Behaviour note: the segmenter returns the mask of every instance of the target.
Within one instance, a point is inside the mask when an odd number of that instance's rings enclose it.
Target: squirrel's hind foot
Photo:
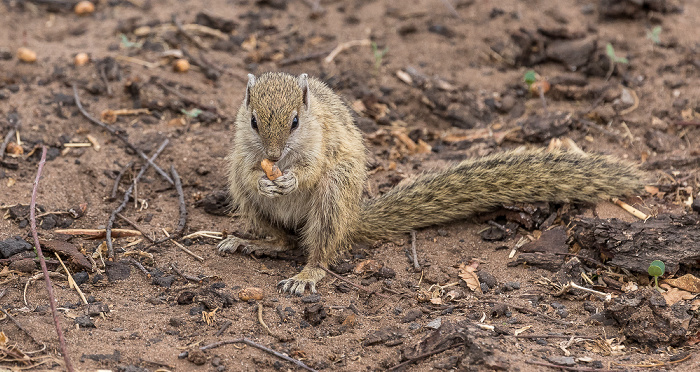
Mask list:
[[[321,267],[311,267],[308,265],[299,273],[291,278],[280,281],[277,285],[279,293],[287,293],[294,294],[299,296],[303,295],[307,287],[311,293],[316,293],[316,284],[325,277],[326,273]]]
[[[257,255],[270,255],[274,256],[279,252],[285,251],[291,248],[287,241],[275,238],[250,240],[241,238],[234,236],[230,236],[223,240],[217,245],[218,251],[222,254],[228,252],[233,253],[239,250],[244,254],[254,253]]]

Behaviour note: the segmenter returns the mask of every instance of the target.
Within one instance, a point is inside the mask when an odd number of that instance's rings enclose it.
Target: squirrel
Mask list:
[[[269,72],[257,77],[249,73],[245,96],[236,116],[233,148],[227,159],[230,196],[241,218],[250,224],[253,240],[230,235],[218,245],[219,252],[270,253],[287,250],[298,244],[307,251],[307,264],[299,274],[278,283],[279,291],[302,295],[307,287],[313,293],[326,271],[352,243],[388,239],[415,229],[450,222],[493,209],[505,203],[534,202],[594,202],[601,197],[621,196],[638,190],[642,184],[642,173],[634,166],[607,156],[558,151],[527,150],[523,152],[508,152],[467,160],[442,170],[425,174],[395,187],[377,198],[363,200],[362,196],[368,174],[366,149],[362,134],[356,125],[348,107],[326,84],[305,74],[297,76],[278,72]],[[275,162],[283,174],[274,180],[268,178],[260,165],[264,159]]]

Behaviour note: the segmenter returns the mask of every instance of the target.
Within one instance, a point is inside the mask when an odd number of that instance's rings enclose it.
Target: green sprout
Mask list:
[[[127,36],[126,35],[122,33],[123,34],[119,34],[119,36],[121,40],[121,44],[126,48],[141,48],[143,43],[139,42],[133,42],[129,41]]]
[[[655,26],[651,31],[647,31],[647,33],[646,37],[651,40],[654,44],[660,44],[660,35],[662,31],[662,27],[660,26]]]
[[[612,62],[616,63],[620,63],[627,64],[629,63],[628,59],[624,57],[620,57],[616,56],[615,51],[611,43],[607,43],[606,48],[606,53]]]
[[[658,277],[663,275],[665,272],[665,265],[662,261],[656,260],[649,265],[648,271],[649,275],[654,277],[655,289],[659,290],[657,291],[662,291],[660,287],[658,285]]]
[[[528,86],[529,87],[534,83],[536,82],[537,78],[536,79],[536,74],[534,70],[529,70],[524,74],[524,78],[523,79]]]
[[[372,42],[371,45],[375,63],[375,69],[377,69],[378,70],[381,66],[383,58],[386,54],[388,52],[389,48],[387,47],[382,50],[379,50],[377,45],[376,42]]]
[[[192,118],[196,118],[203,112],[202,110],[198,108],[191,109],[193,110],[188,111],[184,109],[181,109],[181,112],[185,115]]]

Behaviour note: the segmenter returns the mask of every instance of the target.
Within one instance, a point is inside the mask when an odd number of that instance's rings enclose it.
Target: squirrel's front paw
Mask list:
[[[300,273],[288,279],[280,281],[277,285],[279,293],[284,292],[301,296],[303,295],[306,289],[307,285],[311,293],[316,293],[316,283],[322,279],[326,274],[324,270],[318,267],[310,267],[307,265]]]
[[[271,198],[289,194],[298,189],[298,182],[295,174],[291,171],[286,171],[284,174],[273,181],[269,180],[265,175],[258,180],[258,190],[261,195]]]

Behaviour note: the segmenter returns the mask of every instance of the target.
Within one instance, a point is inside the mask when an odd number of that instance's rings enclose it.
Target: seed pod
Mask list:
[[[87,53],[81,53],[83,52],[76,54],[76,56],[74,58],[74,65],[77,66],[82,66],[88,63],[89,61],[89,57]]]
[[[74,10],[75,13],[80,16],[88,15],[94,12],[95,8],[94,4],[92,2],[88,1],[80,1],[75,5]]]
[[[17,57],[18,57],[20,61],[27,63],[32,63],[36,61],[37,59],[37,53],[29,49],[24,47],[20,47],[17,51]]]
[[[190,63],[185,59],[178,59],[173,63],[173,67],[174,71],[183,73],[188,71],[190,68]]]
[[[279,177],[282,176],[282,173],[275,163],[271,161],[268,159],[263,159],[261,163],[261,166],[269,180],[273,181]]]

